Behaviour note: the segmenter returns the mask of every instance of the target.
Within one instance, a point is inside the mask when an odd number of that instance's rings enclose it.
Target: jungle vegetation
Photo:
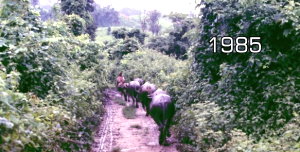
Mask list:
[[[179,141],[178,150],[183,152],[244,151],[267,152],[271,151],[286,152],[300,151],[300,59],[300,2],[293,0],[202,0],[197,6],[201,8],[197,17],[179,13],[172,13],[165,16],[154,10],[148,13],[138,21],[130,22],[121,27],[122,21],[117,11],[109,7],[99,7],[91,0],[63,0],[53,7],[51,15],[42,20],[43,12],[36,8],[38,1],[18,0],[0,0],[0,151],[88,151],[91,146],[94,133],[105,111],[103,107],[103,90],[113,86],[117,75],[121,70],[128,79],[140,77],[169,92],[176,103],[176,115],[171,129]],[[258,53],[222,53],[220,46],[215,54],[212,50],[210,39],[215,36],[246,37],[261,36],[262,51]],[[159,22],[159,18],[168,18],[172,25],[168,28]]]

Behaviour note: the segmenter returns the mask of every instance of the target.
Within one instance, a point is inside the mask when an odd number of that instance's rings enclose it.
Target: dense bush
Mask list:
[[[201,12],[202,17],[198,27],[199,33],[197,35],[198,39],[193,48],[193,62],[192,67],[195,75],[194,84],[188,85],[186,89],[178,102],[178,106],[185,110],[180,111],[178,115],[179,126],[177,126],[179,137],[184,137],[187,139],[182,143],[188,143],[190,146],[185,145],[186,150],[199,151],[299,151],[299,134],[294,127],[298,126],[299,120],[299,84],[299,60],[295,57],[299,56],[300,45],[299,18],[295,16],[299,14],[299,3],[293,1],[283,2],[270,2],[266,3],[260,2],[247,3],[246,1],[228,1],[218,0],[216,1],[203,1]],[[254,36],[261,36],[262,51],[259,53],[246,53],[242,54],[234,53],[228,54],[222,53],[219,46],[217,53],[213,53],[209,40],[215,36],[221,37],[226,36],[234,37],[243,36],[247,37]],[[222,121],[216,124],[213,119],[206,123],[204,115],[215,111],[215,107],[221,111],[215,114],[211,114],[212,118],[217,117]],[[199,130],[196,124],[205,125],[200,128],[208,128],[213,129],[197,133]],[[200,104],[205,101],[209,101],[216,106],[206,107],[206,104]],[[193,127],[188,129],[184,125],[189,125]]]
[[[109,42],[105,44],[104,49],[108,52],[110,60],[118,59],[115,61],[119,62],[118,61],[123,58],[123,56],[130,53],[135,52],[141,48],[139,47],[141,47],[139,43],[136,39],[132,38],[127,38],[123,40],[116,40]]]
[[[298,65],[300,61],[294,57],[299,55],[299,43],[300,33],[293,25],[294,21],[279,10],[269,5],[265,5],[257,4],[245,7],[238,3],[215,2],[213,3],[205,3],[206,7],[202,10],[204,16],[200,27],[202,32],[199,37],[199,43],[194,50],[196,67],[201,79],[205,79],[215,86],[215,94],[212,94],[211,100],[227,107],[238,109],[235,112],[237,124],[248,133],[256,133],[261,134],[270,129],[274,129],[281,127],[293,117],[293,111],[299,111],[297,101],[299,98],[299,86],[296,85],[300,69]],[[242,54],[233,53],[228,55],[223,53],[213,53],[208,42],[213,35],[234,37],[242,35],[248,37],[255,35],[261,36],[263,38],[261,42],[263,46],[262,52],[256,54],[252,53]],[[229,7],[222,7],[225,5],[232,5]],[[222,8],[218,13],[216,10]],[[258,17],[257,12],[260,12]]]
[[[1,99],[0,106],[1,104],[0,121],[0,131],[1,135],[0,137],[1,151],[22,151],[39,150],[45,148],[49,146],[53,149],[57,148],[54,146],[55,140],[61,140],[55,137],[58,133],[59,135],[63,129],[60,124],[66,123],[76,123],[70,116],[70,112],[66,111],[62,106],[54,106],[42,100],[38,99],[35,95],[31,94],[26,94],[20,93],[16,90],[18,86],[18,81],[20,73],[14,71],[7,74],[5,68],[2,66],[0,73],[0,95]],[[47,140],[49,145],[45,145],[44,144],[44,140]],[[67,127],[64,124],[63,127]]]
[[[96,30],[96,26],[95,24],[91,13],[93,12],[95,8],[94,5],[94,1],[92,0],[79,0],[75,1],[71,0],[61,0],[60,3],[61,9],[65,14],[70,15],[75,14],[79,16],[83,19],[85,20],[86,24],[85,33],[89,34],[92,41],[93,40],[94,40],[96,36],[95,34]]]
[[[299,137],[300,133],[298,127],[299,129],[299,116],[294,115],[296,116],[290,121],[282,128],[276,131],[271,135],[270,136],[258,141],[258,142],[254,139],[249,139],[246,135],[246,134],[239,130],[233,130],[231,134],[232,134],[232,140],[226,144],[223,148],[223,149],[227,149],[230,151],[253,151],[262,152],[266,151],[287,152],[292,152],[299,151],[300,147]]]
[[[144,49],[143,43],[146,35],[138,29],[120,29],[111,33],[116,39],[100,44],[90,41],[86,32],[93,29],[90,13],[93,9],[92,0],[71,1],[67,0],[62,1],[61,6],[66,14],[78,14],[59,17],[56,21],[40,22],[39,13],[31,9],[27,0],[2,0],[0,13],[0,151],[88,151],[91,144],[95,127],[99,125],[101,116],[103,112],[101,100],[102,96],[102,90],[114,82],[117,74],[122,71],[127,81],[138,77],[155,84],[160,88],[168,91],[176,103],[177,112],[172,130],[181,143],[178,147],[180,151],[255,151],[262,152],[269,151],[292,152],[300,150],[299,83],[300,64],[298,59],[300,46],[299,2],[289,1],[216,0],[202,1],[201,18],[196,25],[192,20],[181,14],[171,14],[171,18],[174,24],[174,30],[166,36],[152,38],[146,46],[155,50]],[[248,53],[240,54],[236,53],[228,54],[221,53],[220,49],[214,54],[209,41],[214,36],[229,36],[233,37],[244,36],[261,36],[262,52],[254,54]]]
[[[84,20],[80,17],[77,15],[71,14],[73,15],[69,15],[65,17],[65,22],[67,23],[70,28],[70,29],[75,36],[78,36],[84,34],[86,27],[86,25],[85,20]]]
[[[194,19],[189,18],[185,18],[181,20],[180,21],[180,22],[176,20],[176,23],[174,20],[173,26],[174,24],[174,29],[166,36],[155,36],[149,39],[149,40],[146,45],[148,48],[159,51],[168,55],[170,55],[174,56],[178,59],[187,59],[187,54],[188,50],[191,45],[191,40],[188,38],[190,37],[189,33],[195,26]]]
[[[223,112],[219,106],[211,102],[202,102],[195,104],[191,105],[191,107],[183,109],[184,113],[179,117],[176,117],[179,119],[178,124],[185,124],[183,125],[177,125],[180,126],[174,130],[178,138],[182,140],[180,141],[188,145],[180,145],[184,147],[180,147],[181,151],[213,151],[213,149],[220,149],[223,145],[225,143],[230,140],[231,136],[229,131],[231,128],[227,119],[222,113]]]
[[[100,51],[101,47],[96,43],[90,42],[87,35],[83,35],[76,37],[69,31],[67,23],[60,21],[56,22],[42,23],[38,17],[38,13],[32,10],[29,6],[28,1],[13,0],[13,1],[4,0],[0,9],[0,15],[1,19],[0,24],[0,151],[87,151],[91,145],[93,132],[99,124],[99,119],[103,112],[101,100],[101,92],[108,84],[109,69],[106,66],[108,62],[108,55]]]
[[[123,56],[123,58],[120,62],[120,64],[118,68],[117,67],[118,71],[123,71],[124,74],[128,81],[129,80],[134,78],[138,78],[138,77],[155,84],[159,87],[165,89],[168,87],[172,87],[168,85],[171,77],[177,74],[180,74],[183,70],[187,68],[187,63],[183,61],[179,61],[172,57],[167,56],[152,50],[141,50],[143,51],[139,51]]]
[[[142,32],[138,29],[131,29],[130,31],[125,28],[122,28],[112,31],[112,35],[117,39],[125,39],[126,37],[131,38],[135,38],[142,44],[144,44],[145,37],[147,36],[146,34]]]

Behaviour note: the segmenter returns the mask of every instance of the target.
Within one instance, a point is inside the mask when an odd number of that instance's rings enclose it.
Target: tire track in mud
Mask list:
[[[118,92],[112,92],[111,90],[107,90],[104,92],[105,96],[105,106],[106,112],[104,116],[101,124],[98,129],[94,138],[94,143],[93,143],[91,152],[108,152],[112,149],[113,139],[112,131],[113,127],[113,119],[115,112],[115,110],[112,106],[112,104],[111,99],[113,98],[112,96]]]
[[[160,146],[158,143],[158,139],[159,133],[158,128],[154,121],[149,117],[145,117],[145,111],[141,107],[137,109],[136,115],[136,119],[127,119],[123,117],[122,110],[124,106],[122,106],[114,102],[115,99],[121,97],[117,91],[113,90],[106,90],[105,95],[106,93],[105,104],[106,114],[104,115],[103,120],[94,138],[94,143],[91,152],[110,152],[114,149],[119,149],[120,152],[177,152],[175,145],[176,141],[172,136],[169,140],[172,144],[169,146]],[[139,129],[131,127],[135,125],[141,126]]]

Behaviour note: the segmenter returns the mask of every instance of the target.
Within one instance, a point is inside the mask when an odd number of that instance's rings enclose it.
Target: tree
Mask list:
[[[147,19],[149,26],[149,30],[155,35],[157,35],[159,32],[161,28],[159,24],[159,20],[161,16],[161,13],[156,10],[152,10],[154,11],[150,11],[148,15],[148,19]]]
[[[120,22],[119,13],[113,8],[112,8],[109,6],[101,8],[99,5],[94,12],[93,15],[95,21],[95,25],[98,27],[107,27],[115,25],[118,25]]]
[[[174,26],[174,30],[171,31],[168,36],[158,36],[151,38],[148,42],[147,46],[148,48],[162,52],[168,55],[172,55],[176,57],[178,59],[187,59],[187,51],[190,46],[191,46],[191,42],[189,34],[193,31],[190,31],[195,28],[195,25],[194,20],[196,19],[190,18],[180,18],[175,17],[173,22]]]
[[[75,36],[80,36],[78,35],[84,34],[86,28],[86,24],[84,20],[77,15],[73,14],[72,15],[68,15],[65,19],[65,21],[68,25],[70,28],[72,32]]]
[[[300,86],[295,84],[299,83],[300,62],[296,57],[300,55],[300,48],[299,44],[300,36],[299,26],[300,21],[297,13],[300,8],[292,2],[285,5],[280,2],[270,1],[263,5],[259,3],[249,4],[245,4],[238,1],[225,1],[219,0],[210,2],[201,2],[205,6],[201,9],[202,15],[201,22],[197,25],[198,33],[197,31],[198,38],[192,50],[193,56],[193,64],[199,80],[199,82],[208,82],[212,89],[208,96],[208,100],[216,103],[221,106],[226,111],[232,111],[232,125],[235,126],[253,137],[261,138],[264,133],[267,136],[274,131],[281,128],[294,117],[299,117],[299,98]],[[215,36],[226,36],[234,38],[242,36],[251,38],[254,34],[262,38],[259,43],[263,45],[263,49],[258,53],[247,52],[242,54],[237,52],[227,54],[222,52],[221,46],[214,54],[211,46],[210,39]]]
[[[95,1],[91,0],[61,0],[61,7],[62,11],[68,15],[75,14],[79,16],[85,20],[86,24],[86,26],[85,33],[89,34],[91,39],[94,40],[95,38],[96,27],[94,24],[94,22],[91,14],[94,10],[95,9],[93,5]]]
[[[188,15],[187,14],[177,13],[172,13],[174,12],[171,13],[168,15],[167,16],[172,22],[175,28],[178,24],[179,25],[186,19]]]
[[[138,29],[133,29],[129,31],[125,28],[120,28],[122,29],[114,30],[112,33],[113,36],[117,39],[124,39],[128,37],[129,38],[135,38],[142,44],[144,44],[145,37],[148,36],[143,32],[142,32]]]
[[[147,28],[147,16],[145,15],[145,11],[143,14],[140,14],[140,21],[142,32],[146,32],[145,31]]]

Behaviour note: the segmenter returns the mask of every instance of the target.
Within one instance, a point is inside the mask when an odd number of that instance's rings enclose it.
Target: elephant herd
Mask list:
[[[117,83],[116,85],[118,90],[122,95],[124,97],[125,101],[130,102],[130,97],[134,106],[139,107],[137,102],[141,102],[143,108],[146,112],[146,116],[151,116],[158,126],[160,131],[159,140],[159,145],[166,145],[166,137],[171,135],[170,134],[169,130],[172,118],[175,113],[175,106],[170,95],[165,91],[161,89],[157,89],[156,85],[152,84],[148,82],[144,82],[144,80],[137,78],[127,83],[121,73],[117,78]]]

